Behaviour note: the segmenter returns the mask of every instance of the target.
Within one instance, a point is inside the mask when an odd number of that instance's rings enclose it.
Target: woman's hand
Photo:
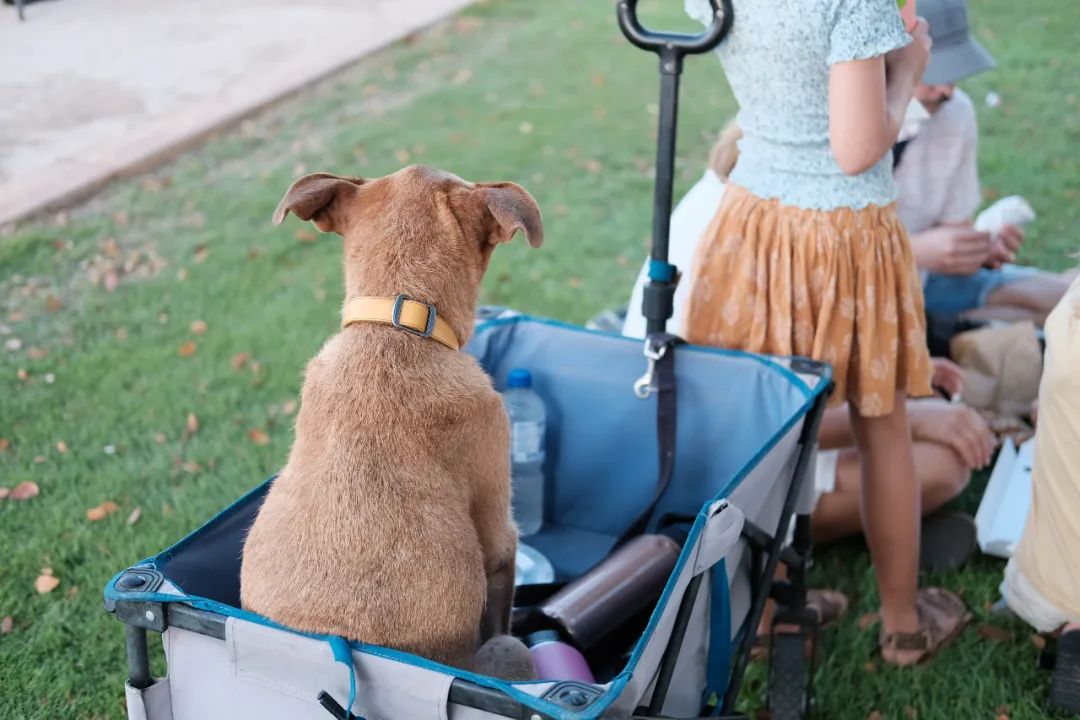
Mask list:
[[[912,440],[937,443],[953,449],[969,469],[980,469],[989,464],[995,446],[994,437],[984,419],[973,409],[965,405],[948,403],[942,400],[932,399],[909,403],[908,409]]]
[[[965,374],[962,368],[948,359],[942,358],[931,358],[932,372],[931,386],[942,389],[950,398],[962,394],[964,387]]]
[[[920,17],[911,33],[913,41],[905,46],[889,52],[885,57],[888,83],[896,81],[911,82],[913,86],[921,82],[924,73],[929,60],[932,42],[926,20]]]

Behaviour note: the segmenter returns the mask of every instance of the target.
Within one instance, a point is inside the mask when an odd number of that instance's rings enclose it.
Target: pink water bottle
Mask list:
[[[558,632],[551,630],[534,633],[526,637],[525,641],[530,650],[538,679],[556,681],[578,681],[586,683],[595,683],[595,678],[582,653],[576,648],[562,640]]]
[[[898,0],[900,7],[900,12],[906,28],[909,33],[913,31],[917,23],[916,0]]]

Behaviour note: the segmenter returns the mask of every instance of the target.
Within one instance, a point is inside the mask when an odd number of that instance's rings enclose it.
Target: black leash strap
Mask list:
[[[649,371],[642,380],[648,379],[647,394],[657,394],[657,434],[659,453],[659,469],[657,485],[653,497],[645,509],[615,543],[617,547],[634,537],[646,531],[654,511],[670,485],[675,469],[677,424],[677,387],[675,371],[675,347],[683,341],[676,336],[665,333],[649,334],[646,351],[650,361]]]

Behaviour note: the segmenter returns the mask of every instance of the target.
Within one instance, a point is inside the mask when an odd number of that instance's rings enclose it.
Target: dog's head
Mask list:
[[[314,223],[320,231],[337,233],[344,238],[346,299],[360,295],[391,296],[403,293],[419,301],[433,303],[463,341],[470,335],[480,283],[496,244],[510,241],[520,229],[531,246],[540,247],[544,236],[538,205],[528,192],[514,183],[470,183],[446,172],[414,164],[388,176],[372,179],[317,173],[300,178],[289,188],[273,215],[274,224],[279,224],[289,212]]]

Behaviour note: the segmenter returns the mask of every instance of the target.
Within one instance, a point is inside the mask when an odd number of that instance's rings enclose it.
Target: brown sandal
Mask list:
[[[847,614],[850,603],[846,595],[838,590],[830,589],[811,589],[807,590],[806,606],[817,614],[819,631],[832,626]],[[751,661],[758,661],[768,656],[770,637],[766,635],[758,634],[750,655]],[[807,643],[807,653],[809,654],[811,647],[809,637]]]
[[[959,596],[943,588],[929,587],[918,590],[915,604],[920,623],[920,629],[914,632],[887,633],[882,629],[880,637],[880,645],[883,655],[888,652],[918,652],[916,659],[910,662],[902,663],[886,660],[891,664],[903,666],[927,662],[935,656],[943,647],[960,634],[964,627],[971,618],[963,601]]]

